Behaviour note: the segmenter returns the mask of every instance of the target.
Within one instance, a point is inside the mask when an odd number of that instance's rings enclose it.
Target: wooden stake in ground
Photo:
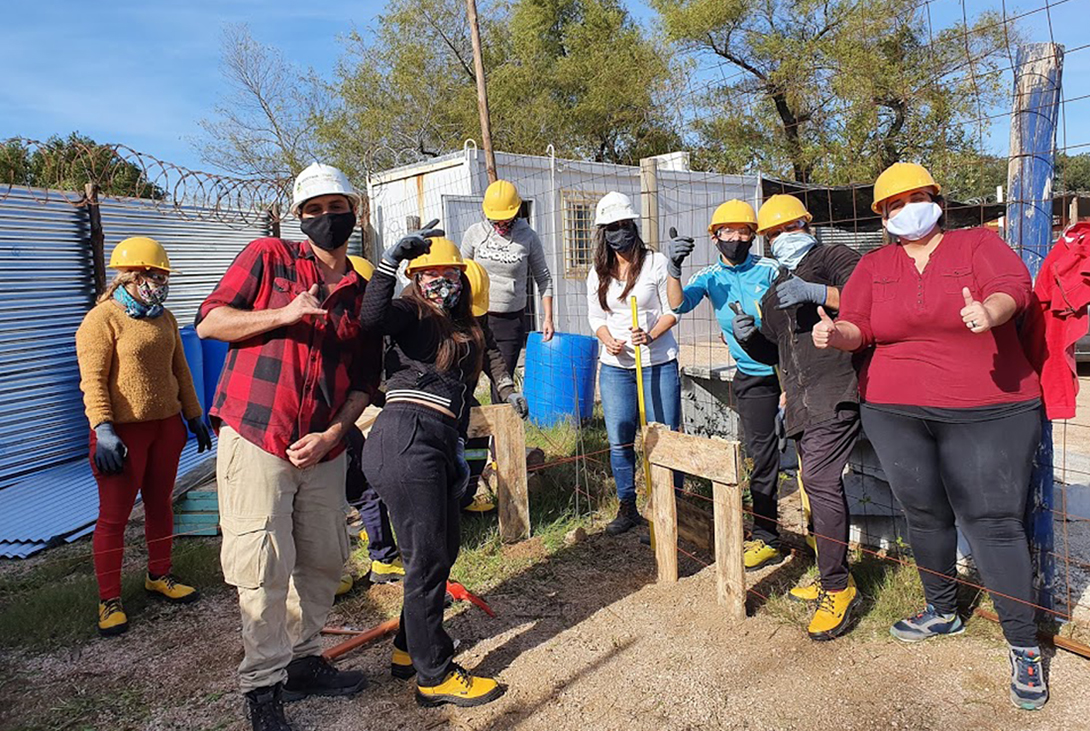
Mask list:
[[[478,18],[475,0],[467,0],[468,17],[470,26],[477,90],[482,139],[482,146],[485,153],[486,167],[490,183],[497,181],[497,173],[490,128],[490,118],[487,99],[486,84],[482,54]]]

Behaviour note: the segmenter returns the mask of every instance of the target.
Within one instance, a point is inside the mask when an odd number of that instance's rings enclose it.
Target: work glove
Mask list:
[[[187,420],[187,425],[190,431],[196,436],[198,445],[198,454],[212,449],[211,433],[208,426],[201,417],[196,417],[191,419]]]
[[[465,496],[471,475],[471,470],[465,455],[465,450],[466,442],[462,437],[458,437],[455,455],[455,466],[454,497],[455,501],[460,501]]]
[[[428,223],[421,229],[409,232],[395,244],[384,251],[382,259],[395,268],[402,261],[414,259],[430,251],[430,242],[426,239],[444,236],[444,230],[435,227],[439,223],[439,219],[434,219]]]
[[[807,282],[797,276],[792,277],[776,286],[777,299],[779,300],[778,309],[785,309],[792,306],[804,303],[811,303],[821,305],[825,303],[827,292],[827,285]]]
[[[781,407],[777,412],[774,424],[774,430],[777,441],[778,449],[780,453],[785,453],[788,445],[788,436],[786,431],[785,416],[785,409]]]
[[[120,474],[124,468],[124,461],[127,455],[127,448],[115,431],[111,422],[105,422],[98,425],[94,428],[96,436],[96,447],[93,459],[96,467],[102,474]]]
[[[516,391],[508,396],[505,400],[508,404],[512,405],[519,417],[525,420],[529,414],[528,402],[522,393]]]
[[[668,260],[667,264],[668,274],[672,277],[679,279],[681,278],[681,265],[686,258],[693,252],[695,246],[693,237],[684,237],[678,236],[676,228],[671,227],[669,233],[671,240],[668,246]]]
[[[743,343],[747,341],[756,333],[757,329],[756,320],[754,316],[749,314],[739,314],[734,317],[731,322],[732,331],[735,338],[739,343]]]

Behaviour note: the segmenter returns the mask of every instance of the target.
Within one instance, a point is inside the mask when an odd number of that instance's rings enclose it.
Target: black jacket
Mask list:
[[[435,366],[440,334],[430,318],[422,320],[416,304],[392,296],[397,277],[379,266],[365,289],[361,307],[361,326],[365,330],[378,332],[389,337],[390,342],[385,355],[385,400],[410,399],[432,403],[447,409],[458,417],[460,430],[464,436],[467,427],[470,404],[476,385],[473,366],[479,357],[475,346],[467,346],[456,365],[447,371],[441,371]],[[484,325],[485,350],[482,363],[503,399],[514,391],[514,384],[507,372],[490,330]]]
[[[761,301],[761,329],[741,345],[756,361],[778,366],[779,378],[787,400],[785,418],[788,433],[793,436],[804,431],[810,426],[836,417],[838,411],[845,408],[856,409],[859,402],[857,378],[851,354],[833,349],[820,350],[814,346],[811,334],[814,325],[820,320],[815,304],[807,303],[780,309],[775,287],[795,275],[804,280],[842,289],[861,257],[859,253],[843,245],[818,245],[807,253],[792,273],[784,267]]]

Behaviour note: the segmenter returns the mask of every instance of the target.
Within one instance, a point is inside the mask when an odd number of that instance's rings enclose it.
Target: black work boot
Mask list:
[[[346,696],[353,695],[363,690],[367,685],[367,681],[363,673],[358,671],[339,671],[321,655],[314,655],[293,660],[287,667],[288,678],[283,688],[283,699],[287,702],[293,702],[312,695],[331,696]]]
[[[617,517],[606,526],[606,532],[611,535],[619,535],[641,524],[643,520],[637,509],[635,500],[625,500],[620,503]]]
[[[247,714],[251,722],[253,731],[295,731],[284,715],[282,703],[282,691],[281,684],[260,688],[244,693],[247,701]]]

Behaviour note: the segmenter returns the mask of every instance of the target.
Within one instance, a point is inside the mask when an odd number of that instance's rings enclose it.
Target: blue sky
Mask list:
[[[365,32],[385,3],[379,2],[316,4],[291,0],[192,0],[155,4],[140,0],[111,0],[93,6],[73,0],[47,0],[6,15],[0,34],[5,61],[0,77],[0,138],[19,136],[40,139],[77,129],[101,142],[118,142],[176,164],[206,170],[189,141],[201,133],[197,123],[227,89],[218,69],[221,35],[224,25],[245,22],[258,41],[279,47],[291,61],[329,76],[342,50],[338,37],[355,27]],[[1034,12],[1021,21],[1030,41],[1058,40],[1069,48],[1065,69],[1065,116],[1058,143],[1076,152],[1090,152],[1090,132],[1090,99],[1076,99],[1090,94],[1090,48],[1083,49],[1089,0],[1051,0],[1049,12]],[[962,0],[934,0],[929,8],[936,28],[961,18]],[[1008,14],[1044,9],[1047,0],[1007,1]],[[1001,8],[1003,0],[963,0],[968,13]],[[1007,120],[1000,119],[989,140],[994,149],[1006,148]],[[647,24],[655,17],[641,0],[625,0],[637,17]]]

